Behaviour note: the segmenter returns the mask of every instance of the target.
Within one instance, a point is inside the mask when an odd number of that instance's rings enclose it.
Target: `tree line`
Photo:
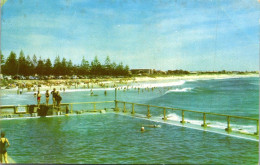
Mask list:
[[[129,68],[127,64],[125,67],[121,61],[118,65],[117,63],[111,61],[109,56],[106,57],[104,64],[99,61],[96,55],[94,59],[90,64],[83,56],[81,63],[77,65],[73,64],[71,60],[68,60],[63,57],[62,60],[58,55],[55,59],[53,65],[49,58],[45,59],[40,58],[38,60],[35,54],[32,58],[29,55],[25,57],[24,53],[21,49],[18,59],[16,54],[12,50],[9,56],[5,59],[1,51],[1,70],[2,74],[7,75],[19,75],[28,76],[36,74],[40,76],[48,76],[52,75],[56,76],[60,76],[69,75],[67,76],[76,75],[81,75],[106,76],[104,75],[111,76],[129,76]]]

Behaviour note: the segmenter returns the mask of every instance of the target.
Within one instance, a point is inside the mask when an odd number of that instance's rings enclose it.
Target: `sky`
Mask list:
[[[53,62],[56,56],[64,57],[68,60],[71,59],[74,64],[80,64],[83,57],[91,63],[96,55],[100,62],[104,63],[106,57],[109,56],[112,62],[127,64],[132,69],[141,68],[145,68],[161,70],[171,70],[180,69],[192,71],[212,71],[227,70],[248,71],[259,70],[259,14],[260,3],[256,0],[144,0],[23,0],[7,0],[1,8],[1,50],[5,57],[9,56],[10,52],[13,51],[19,56],[19,52],[23,49],[24,54],[32,56],[33,54],[44,59],[50,58]]]

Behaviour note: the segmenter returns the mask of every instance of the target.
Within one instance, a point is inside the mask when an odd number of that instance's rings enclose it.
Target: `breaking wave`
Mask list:
[[[178,88],[176,89],[169,90],[165,93],[168,94],[166,93],[177,92],[188,92],[192,90],[194,88]]]
[[[231,130],[237,131],[243,133],[252,133],[256,132],[256,125],[245,125],[241,123],[242,124],[232,124],[231,122],[230,127],[233,129]],[[220,122],[222,121],[217,121],[207,120],[206,122],[209,127],[225,130],[223,129],[227,128],[227,124],[226,121]],[[182,117],[174,113],[170,113],[172,114],[168,114],[167,117],[168,120],[177,121],[181,121],[182,119]],[[185,118],[185,120],[188,124],[189,123],[196,125],[200,125],[203,124],[203,120],[199,120],[193,119]]]

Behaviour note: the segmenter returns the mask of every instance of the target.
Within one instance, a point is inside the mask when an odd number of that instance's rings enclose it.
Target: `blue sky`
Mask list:
[[[259,70],[259,11],[260,3],[256,0],[235,0],[231,1],[221,0],[123,0],[7,0],[1,9],[1,50],[5,57],[9,55],[11,50],[19,54],[20,50],[24,51],[25,55],[34,55],[45,59],[49,57],[53,61],[57,55],[70,59],[76,64],[80,63],[83,56],[89,61],[92,61],[96,55],[103,64],[107,55],[112,61],[119,63],[128,64],[130,68],[151,68],[164,70],[173,69],[181,69],[194,71],[205,70]]]

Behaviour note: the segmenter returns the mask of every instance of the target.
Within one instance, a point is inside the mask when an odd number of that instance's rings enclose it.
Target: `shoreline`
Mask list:
[[[158,77],[153,78],[151,77],[135,77],[136,79],[136,81],[142,81],[165,80],[193,80],[210,79],[218,79],[222,78],[224,79],[233,78],[237,78],[254,77],[259,77],[259,74],[247,74],[243,75],[233,74],[214,74],[216,75],[210,74],[202,74],[200,75],[190,75],[176,76]]]
[[[49,92],[54,88],[61,91],[65,88],[65,91],[84,89],[94,90],[96,89],[105,88],[109,89],[117,87],[124,87],[129,86],[130,83],[140,83],[160,81],[181,81],[179,80],[189,81],[217,79],[241,78],[254,77],[259,77],[259,74],[247,74],[243,75],[235,74],[203,74],[199,75],[187,75],[169,76],[161,77],[163,76],[155,77],[144,76],[142,77],[116,78],[102,79],[97,78],[95,79],[76,79],[70,80],[72,79],[50,80],[13,80],[15,84],[8,84],[13,87],[10,89],[6,89],[7,86],[2,86],[0,90],[2,94],[15,93],[19,91],[17,90],[23,89],[23,93],[26,92],[35,92],[39,89],[38,85],[40,85],[40,92],[44,91],[49,90]],[[26,86],[30,86],[31,90],[29,90]],[[19,88],[22,83],[24,86]]]

